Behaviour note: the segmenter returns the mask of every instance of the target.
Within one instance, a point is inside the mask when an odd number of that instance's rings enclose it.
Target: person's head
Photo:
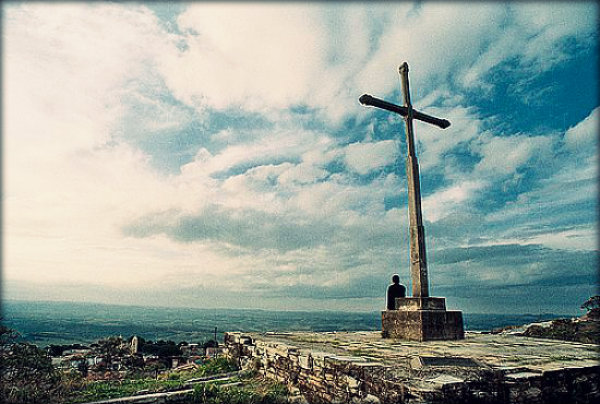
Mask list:
[[[400,279],[398,274],[394,274],[392,277],[392,280],[394,284],[399,284],[399,281]]]

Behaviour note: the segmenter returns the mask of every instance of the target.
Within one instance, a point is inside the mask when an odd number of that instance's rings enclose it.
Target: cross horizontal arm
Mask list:
[[[408,108],[403,106],[399,106],[377,98],[367,94],[363,94],[359,99],[360,103],[367,106],[371,106],[387,110],[398,114],[404,117],[408,116]],[[432,124],[444,129],[450,126],[450,122],[447,120],[438,118],[425,114],[413,109],[412,116],[415,119]]]

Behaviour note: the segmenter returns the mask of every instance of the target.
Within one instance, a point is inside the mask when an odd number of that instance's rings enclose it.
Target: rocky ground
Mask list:
[[[581,318],[569,319],[559,319],[543,323],[531,324],[524,328],[523,335],[529,337],[543,338],[578,342],[594,344],[600,344],[600,319],[595,316],[585,316]]]

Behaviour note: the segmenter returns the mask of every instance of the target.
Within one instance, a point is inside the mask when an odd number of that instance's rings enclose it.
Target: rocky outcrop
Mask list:
[[[574,319],[559,319],[548,322],[527,325],[522,335],[529,337],[554,339],[568,341],[573,341],[590,344],[600,344],[600,319],[591,316]]]

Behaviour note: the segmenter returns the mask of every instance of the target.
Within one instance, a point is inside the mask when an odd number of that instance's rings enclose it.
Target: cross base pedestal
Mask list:
[[[382,311],[382,338],[392,338],[417,341],[444,340],[453,340],[464,339],[464,329],[462,315],[462,311],[446,311],[445,298],[431,297],[422,298],[409,297],[405,298],[396,298],[396,310],[388,310]]]

